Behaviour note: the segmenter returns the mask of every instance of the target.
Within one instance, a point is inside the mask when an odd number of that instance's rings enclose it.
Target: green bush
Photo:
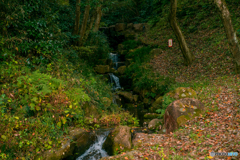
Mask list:
[[[156,110],[157,113],[161,113],[160,114],[159,118],[162,119],[164,116],[166,108],[176,99],[169,97],[171,96],[164,95],[163,98],[162,103],[162,107],[161,108]]]
[[[122,43],[124,47],[124,50],[127,50],[127,52],[132,49],[137,48],[140,44],[140,42],[133,40],[129,40],[125,41]]]

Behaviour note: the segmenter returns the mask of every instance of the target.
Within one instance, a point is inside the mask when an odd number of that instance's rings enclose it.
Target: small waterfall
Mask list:
[[[112,73],[109,73],[110,79],[111,80],[111,84],[115,84],[113,85],[113,89],[114,91],[121,88],[119,80],[119,78]]]
[[[108,155],[106,151],[102,149],[102,146],[106,139],[110,131],[103,131],[105,132],[101,132],[96,134],[97,138],[97,139],[94,144],[92,144],[88,150],[82,155],[75,160],[98,160],[102,158],[103,157],[107,157]]]
[[[112,53],[110,53],[110,59],[112,59],[114,66],[113,65],[114,69],[118,69],[118,62],[119,58],[118,60],[118,54]]]

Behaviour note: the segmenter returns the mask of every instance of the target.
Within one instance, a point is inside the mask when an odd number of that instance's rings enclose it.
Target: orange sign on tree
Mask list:
[[[172,47],[172,39],[169,39],[168,42],[168,46],[171,47]]]

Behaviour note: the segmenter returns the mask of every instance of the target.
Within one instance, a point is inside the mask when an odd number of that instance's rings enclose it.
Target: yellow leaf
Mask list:
[[[209,159],[213,159],[213,157],[209,156],[208,157]]]
[[[19,117],[14,117],[15,119],[19,119]]]
[[[18,47],[14,48],[18,51]]]
[[[71,110],[72,106],[72,105],[70,105],[69,107]]]

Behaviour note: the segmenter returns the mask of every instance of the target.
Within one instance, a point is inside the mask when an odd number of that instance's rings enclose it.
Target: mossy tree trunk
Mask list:
[[[230,49],[233,55],[236,72],[237,73],[239,74],[240,72],[240,47],[238,42],[238,38],[237,37],[236,32],[233,27],[230,13],[227,7],[225,0],[214,0],[214,2],[218,8],[225,30],[229,43]]]
[[[74,27],[72,35],[73,34],[74,35],[78,35],[80,24],[80,17],[81,13],[80,10],[80,6],[81,0],[77,0],[76,3],[76,14]]]
[[[83,19],[81,28],[80,32],[80,36],[79,40],[78,45],[81,46],[83,45],[84,37],[86,31],[87,23],[89,15],[90,7],[89,0],[87,0],[85,10]]]
[[[97,15],[94,27],[93,31],[96,32],[99,30],[101,20],[102,14],[102,6],[103,0],[100,0],[100,4],[101,2],[100,6],[97,7]]]
[[[169,20],[172,28],[174,32],[176,37],[177,37],[178,42],[182,52],[186,65],[190,65],[193,61],[194,60],[194,56],[190,51],[185,40],[184,35],[183,35],[181,30],[177,23],[176,17],[177,5],[177,0],[171,0],[171,4],[170,11]]]

